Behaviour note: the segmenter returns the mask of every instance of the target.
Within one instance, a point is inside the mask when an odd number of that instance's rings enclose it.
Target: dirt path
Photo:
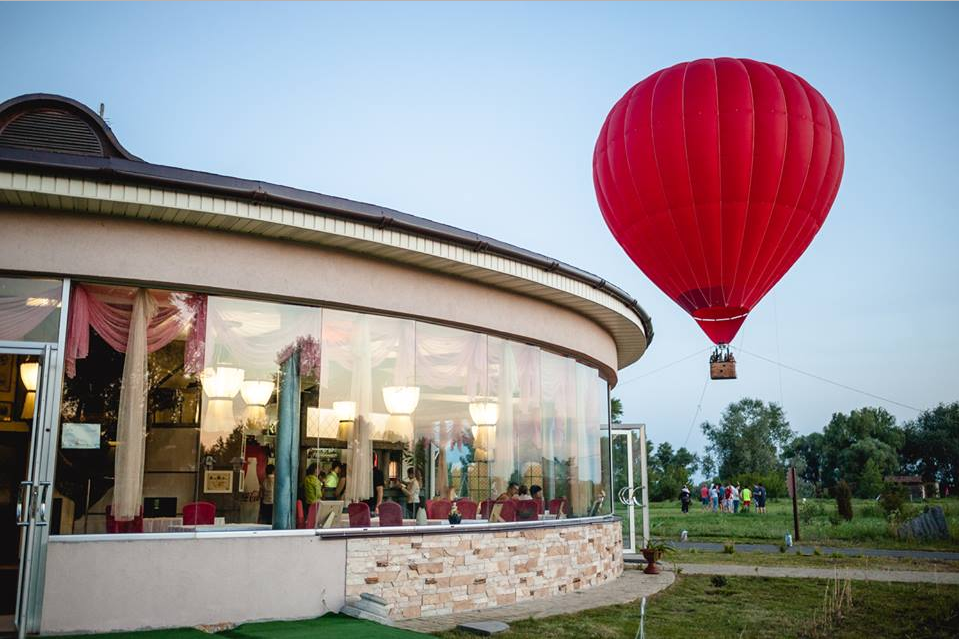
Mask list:
[[[679,565],[683,574],[696,575],[713,575],[763,577],[807,578],[831,579],[836,577],[870,581],[943,584],[959,584],[959,573],[950,572],[843,568],[834,569],[822,568],[757,566],[726,564],[700,564],[684,563]]]

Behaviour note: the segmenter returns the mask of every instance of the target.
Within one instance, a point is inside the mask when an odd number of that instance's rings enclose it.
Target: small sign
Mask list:
[[[206,470],[204,474],[204,493],[231,493],[233,486],[233,470]]]
[[[61,448],[66,449],[99,449],[101,444],[101,424],[97,423],[64,423],[62,428],[61,439]]]

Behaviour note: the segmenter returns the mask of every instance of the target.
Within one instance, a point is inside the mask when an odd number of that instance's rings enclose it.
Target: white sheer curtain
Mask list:
[[[117,442],[113,504],[113,517],[119,521],[131,520],[139,515],[142,502],[147,406],[148,379],[147,360],[147,328],[151,319],[158,309],[158,304],[146,289],[138,289],[134,299],[123,370],[118,413]]]
[[[500,418],[495,430],[495,439],[492,443],[494,451],[493,475],[505,482],[509,481],[516,467],[514,422],[517,409],[514,395],[519,385],[519,379],[517,363],[513,348],[508,340],[498,340],[498,357],[491,356],[491,363],[496,360],[497,366],[491,366],[491,384],[497,388],[496,396],[500,409]]]
[[[0,298],[0,340],[18,341],[22,339],[32,331],[54,311],[58,309],[61,293],[60,284],[47,290],[32,292],[26,295],[4,296]]]
[[[352,357],[352,375],[350,400],[356,403],[356,421],[351,434],[347,484],[345,494],[347,501],[354,502],[369,499],[372,495],[372,448],[371,439],[373,427],[371,416],[373,405],[372,356],[370,334],[370,317],[360,313],[353,324],[350,349]]]

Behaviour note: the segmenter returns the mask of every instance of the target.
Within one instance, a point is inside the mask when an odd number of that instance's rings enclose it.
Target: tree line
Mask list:
[[[921,412],[916,419],[900,423],[882,407],[866,407],[846,413],[835,413],[822,431],[799,436],[793,431],[782,408],[777,403],[745,398],[731,404],[724,410],[718,423],[704,422],[701,428],[708,441],[705,455],[697,455],[682,447],[675,451],[667,441],[656,445],[647,439],[648,475],[651,501],[677,499],[681,489],[699,470],[709,481],[738,482],[744,485],[763,483],[771,497],[785,496],[785,471],[793,464],[803,484],[800,489],[803,494],[819,496],[832,493],[839,481],[846,481],[857,497],[874,498],[882,491],[885,477],[891,475],[918,475],[926,482],[939,484],[940,491],[954,493],[959,485],[959,402],[944,404]],[[614,416],[621,413],[621,404],[615,399]]]

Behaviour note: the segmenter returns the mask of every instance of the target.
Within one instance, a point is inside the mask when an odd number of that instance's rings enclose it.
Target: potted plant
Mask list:
[[[665,554],[674,550],[672,546],[664,542],[655,543],[650,539],[641,550],[643,557],[647,562],[647,566],[644,570],[644,574],[661,574],[656,562]]]
[[[455,502],[453,502],[450,512],[448,516],[448,520],[450,524],[457,524],[461,523],[462,519],[461,513],[458,510]]]

